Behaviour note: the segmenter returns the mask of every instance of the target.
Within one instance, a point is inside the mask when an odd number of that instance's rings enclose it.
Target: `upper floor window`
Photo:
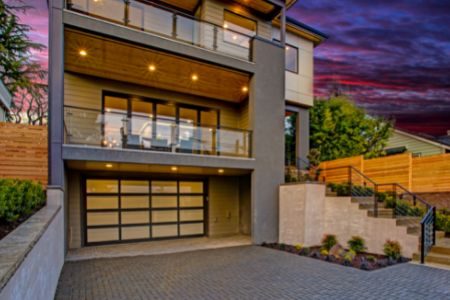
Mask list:
[[[286,48],[286,67],[285,65],[286,70],[296,73],[298,73],[298,48],[294,47],[290,45],[286,45],[285,50]]]
[[[224,40],[242,46],[248,47],[248,43],[249,41],[247,37],[236,33],[237,32],[242,33],[248,36],[255,36],[256,34],[257,23],[253,20],[246,17],[241,16],[225,10],[224,17],[224,25],[223,25],[225,29],[232,29],[230,30],[224,30]]]

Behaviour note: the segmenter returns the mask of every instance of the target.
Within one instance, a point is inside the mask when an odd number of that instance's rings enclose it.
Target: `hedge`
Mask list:
[[[33,213],[35,209],[41,207],[46,201],[45,193],[42,186],[41,182],[35,182],[30,180],[16,179],[0,179],[0,222],[7,223],[16,221],[20,215]]]

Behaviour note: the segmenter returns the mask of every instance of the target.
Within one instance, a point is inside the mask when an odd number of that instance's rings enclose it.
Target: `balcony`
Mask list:
[[[143,114],[126,114],[97,110],[64,106],[64,119],[65,133],[64,144],[91,147],[115,149],[131,149],[145,151],[153,151],[227,157],[251,158],[251,145],[252,131],[197,123],[169,118],[160,118],[153,115],[144,116]]]
[[[67,7],[69,10],[87,15],[96,18],[144,32],[172,39],[223,54],[246,60],[251,61],[251,41],[253,37],[213,23],[176,11],[154,3],[142,0],[138,1],[134,0],[68,0]]]

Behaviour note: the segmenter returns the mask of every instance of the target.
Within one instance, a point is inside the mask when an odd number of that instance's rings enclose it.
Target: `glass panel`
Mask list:
[[[173,222],[177,222],[178,220],[178,211],[176,210],[169,210],[167,211],[152,211],[152,223],[160,223]]]
[[[119,205],[118,196],[87,196],[86,208],[89,210],[100,209],[118,209]]]
[[[127,212],[129,211],[125,212],[121,212],[121,224],[133,224],[146,223],[150,223],[149,211],[133,211]]]
[[[65,114],[66,138],[66,143],[69,144],[98,147],[102,146],[102,139],[103,117],[102,113],[88,110],[64,107]]]
[[[132,101],[132,117],[130,121],[131,131],[128,137],[128,147],[134,147],[139,148],[142,146],[145,148],[150,148],[150,142],[153,136],[153,103],[141,101]]]
[[[71,8],[71,9],[78,10],[85,12],[87,11],[87,0],[71,0],[70,3],[72,3]]]
[[[132,1],[129,6],[129,12],[130,26],[135,28],[162,35],[172,37],[172,21],[173,23],[172,13],[156,7],[151,6],[147,4],[140,3],[136,1]]]
[[[193,124],[198,122],[198,111],[193,109],[180,108],[180,117],[179,115],[180,121],[179,130],[178,143],[177,148],[179,149],[178,152],[183,153],[188,153],[193,154],[197,138],[197,133],[196,126]]]
[[[90,180],[86,180],[86,192],[89,193],[118,193],[118,180],[98,180],[88,179]]]
[[[152,193],[177,193],[178,191],[177,186],[177,182],[175,181],[152,181],[152,190],[151,188]]]
[[[132,227],[122,227],[121,230],[121,236],[122,240],[135,239],[145,239],[150,238],[150,226],[134,226]]]
[[[248,132],[230,130],[228,129],[217,129],[217,151],[219,151],[221,156],[234,157],[249,157],[249,143]]]
[[[294,47],[290,46],[286,46],[286,70],[288,70],[297,73],[297,69],[298,65],[297,61],[298,59],[298,49]]]
[[[177,207],[177,196],[152,196],[152,208],[170,208]]]
[[[194,25],[194,20],[189,18],[187,18],[181,15],[177,15],[177,39],[190,43],[194,43],[194,29],[196,28]]]
[[[204,232],[204,224],[202,223],[194,223],[190,224],[180,224],[180,235],[194,235],[203,234]]]
[[[99,228],[97,229],[88,229],[87,232],[87,243],[96,242],[111,241],[115,241],[119,240],[119,229],[117,228]]]
[[[203,196],[180,196],[180,207],[203,207]]]
[[[181,182],[179,183],[180,189],[180,193],[197,193],[202,194],[203,192],[203,182],[188,182],[184,181],[186,182]]]
[[[125,4],[122,0],[88,0],[88,11],[90,15],[96,15],[110,20],[117,23],[124,24]]]
[[[157,111],[156,132],[156,140],[151,141],[152,145],[150,146],[161,148],[160,150],[165,151],[163,150],[169,151],[172,144],[176,144],[176,134],[177,130],[175,121],[176,117],[176,109],[174,106],[170,106],[161,104],[157,104]]]
[[[164,237],[177,236],[178,234],[178,225],[174,224],[175,225],[164,225],[152,226],[152,236],[153,238]]]
[[[180,210],[180,221],[198,221],[203,220],[204,212],[204,210],[203,209],[200,209],[196,210]]]
[[[87,226],[110,225],[115,225],[119,223],[118,212],[88,212],[87,215]]]
[[[127,209],[128,208],[149,208],[149,196],[121,196],[121,208]]]
[[[124,138],[125,140],[124,134],[129,134],[125,125],[124,127],[124,120],[126,120],[126,116],[128,108],[128,103],[127,99],[107,96],[106,95],[104,99],[105,103],[104,130],[102,144],[104,147],[115,148],[121,148]]]
[[[121,180],[121,193],[149,193],[149,182],[147,181],[141,181]]]

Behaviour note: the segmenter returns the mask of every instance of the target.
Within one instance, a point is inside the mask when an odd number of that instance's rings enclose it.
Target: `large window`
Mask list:
[[[225,10],[224,17],[224,28],[232,30],[225,30],[224,35],[224,40],[244,47],[248,47],[249,41],[247,37],[236,33],[239,32],[249,36],[255,36],[256,34],[257,23],[253,20],[230,12]]]
[[[205,234],[204,185],[202,181],[127,180],[107,179],[86,179],[85,225],[86,233],[85,241],[87,245],[93,245],[101,243],[111,243],[126,242],[132,240],[147,240],[165,238],[196,236],[201,236]]]
[[[285,50],[286,48],[286,70],[296,73],[298,73],[298,50],[297,48],[290,45],[286,45]]]

